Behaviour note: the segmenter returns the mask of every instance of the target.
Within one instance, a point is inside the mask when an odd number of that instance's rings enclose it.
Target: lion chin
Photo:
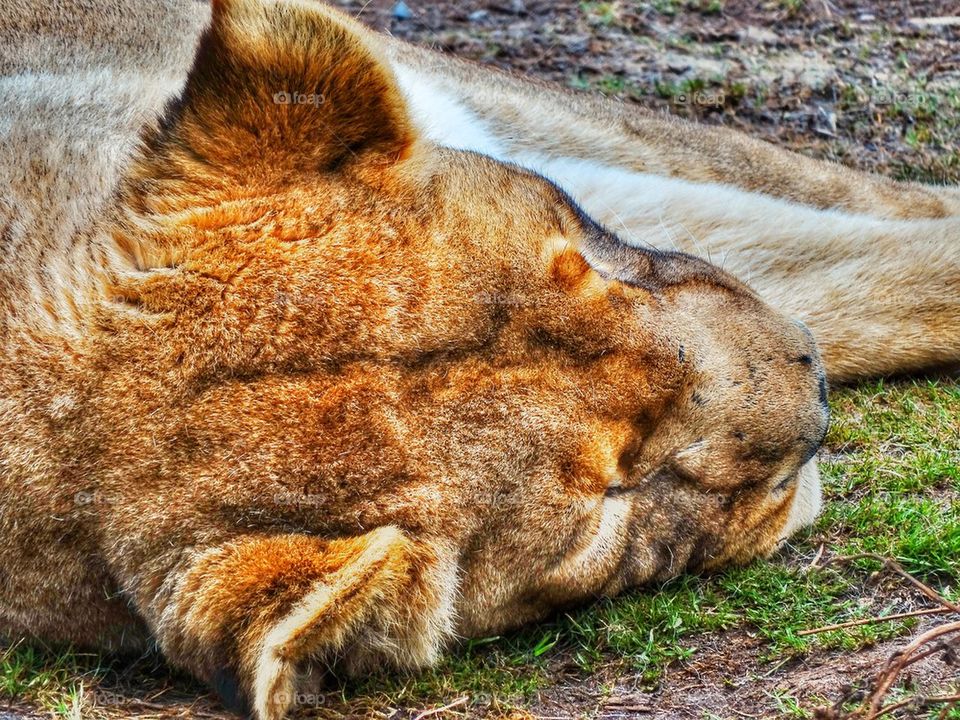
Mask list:
[[[429,665],[455,637],[490,634],[547,616],[556,609],[683,573],[763,556],[816,517],[821,502],[814,456],[827,426],[824,369],[811,335],[728,274],[689,255],[628,246],[585,214],[558,186],[536,174],[477,153],[438,146],[420,133],[390,67],[367,30],[325,5],[291,0],[220,0],[176,98],[159,122],[147,124],[104,207],[60,249],[28,246],[37,233],[22,235],[22,271],[0,276],[2,297],[23,299],[0,320],[0,575],[0,634],[130,651],[156,642],[168,660],[215,687],[228,703],[266,720],[283,718],[310,662],[338,662],[350,670]],[[17,192],[48,181],[39,165]]]

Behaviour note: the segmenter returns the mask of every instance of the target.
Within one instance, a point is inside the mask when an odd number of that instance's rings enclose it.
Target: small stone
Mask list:
[[[401,0],[395,4],[392,10],[392,17],[397,20],[408,20],[413,17],[413,13],[403,0]]]
[[[859,21],[865,23],[871,23],[876,20],[876,16],[871,13],[861,13],[858,18]]]
[[[826,137],[836,137],[837,131],[837,118],[835,113],[827,109],[822,106],[818,106],[815,118],[814,129],[816,134]]]
[[[471,22],[481,22],[485,20],[489,17],[489,12],[486,10],[477,10],[468,14],[468,20]]]
[[[572,39],[566,43],[565,48],[568,53],[575,55],[581,55],[588,52],[590,45],[590,39],[587,37],[578,37]]]

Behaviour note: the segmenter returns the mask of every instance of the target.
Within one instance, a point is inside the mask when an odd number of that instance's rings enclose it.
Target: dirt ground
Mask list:
[[[406,1],[411,17],[397,20],[393,0],[337,0],[336,4],[379,29],[419,44],[579,88],[590,89],[704,122],[729,125],[812,155],[831,158],[852,166],[937,182],[955,181],[960,172],[956,141],[960,107],[960,26],[929,26],[930,19],[960,14],[960,3],[929,0],[677,0],[586,2],[566,0]]]
[[[892,653],[904,644],[903,640],[891,640],[857,652],[824,652],[779,664],[758,661],[764,644],[741,631],[704,637],[692,659],[676,665],[658,690],[652,693],[622,677],[595,678],[584,686],[581,676],[572,676],[569,686],[561,682],[540,698],[538,704],[529,709],[533,718],[559,718],[588,717],[597,720],[627,720],[631,718],[648,718],[652,720],[711,720],[715,718],[764,718],[809,717],[798,708],[826,706],[838,698],[838,689],[857,683],[881,666]],[[916,688],[938,692],[957,677],[957,672],[937,658],[929,658],[914,667],[912,681]]]

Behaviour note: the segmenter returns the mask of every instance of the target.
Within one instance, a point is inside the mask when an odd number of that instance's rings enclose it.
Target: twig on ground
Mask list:
[[[960,622],[955,622],[936,627],[920,635],[904,649],[893,654],[888,660],[884,668],[878,676],[871,694],[869,710],[867,716],[868,720],[876,718],[890,689],[903,670],[921,659],[913,655],[918,650],[945,635],[953,633],[960,633]],[[949,650],[950,646],[940,642],[933,647],[927,649],[935,652],[940,649]],[[923,657],[933,653],[928,651]]]
[[[416,716],[415,720],[425,720],[425,718],[432,717],[439,714],[453,709],[468,702],[470,696],[463,696],[444,706],[424,711]]]
[[[948,27],[960,25],[960,16],[941,16],[937,17],[917,17],[909,18],[908,22],[917,27]]]
[[[904,569],[897,561],[892,558],[882,556],[872,553],[860,553],[852,555],[835,557],[826,561],[821,567],[825,567],[832,564],[848,563],[863,559],[873,560],[881,563],[885,569],[889,569],[908,581],[916,588],[930,599],[948,608],[954,612],[960,613],[960,606],[948,600]]]
[[[824,553],[825,546],[822,542],[818,549],[816,554],[812,560],[807,567],[808,571],[816,568]]]
[[[920,610],[848,621],[840,623],[810,629],[806,629],[796,632],[797,636],[807,636],[841,629],[915,617],[952,612],[949,608],[943,607],[936,608],[928,608]]]
[[[960,702],[960,698],[951,700],[951,701],[945,705],[938,716],[938,720],[945,720],[952,709],[956,708]]]
[[[960,702],[960,694],[933,696],[914,696],[884,706],[892,688],[906,668],[942,651],[945,663],[954,664],[960,651],[960,621],[945,623],[922,633],[905,647],[895,652],[888,658],[883,667],[867,684],[868,691],[850,687],[832,708],[820,708],[815,716],[824,720],[877,720],[907,707],[927,708],[947,704],[940,714],[940,720],[945,720],[947,713]],[[880,562],[884,570],[891,571],[903,578],[927,598],[938,603],[939,607],[839,624],[800,632],[801,635],[908,617],[960,611],[960,606],[947,599],[904,569],[896,560],[870,553],[829,558],[821,567],[864,559]],[[859,705],[851,711],[843,711],[844,705],[854,699],[860,700]]]
[[[879,718],[891,714],[897,710],[913,705],[920,707],[927,707],[945,702],[954,704],[960,699],[960,695],[952,695],[950,696],[945,696],[921,698],[914,697],[905,699],[884,707],[875,715],[869,717],[873,719]]]

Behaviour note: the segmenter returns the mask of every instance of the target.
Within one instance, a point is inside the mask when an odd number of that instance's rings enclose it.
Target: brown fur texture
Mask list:
[[[9,110],[26,124],[4,126],[3,167],[0,385],[0,633],[126,651],[156,641],[166,656],[263,720],[282,718],[309,662],[339,662],[357,673],[376,663],[411,668],[430,663],[453,637],[491,634],[628,587],[766,554],[816,513],[814,454],[826,427],[824,370],[811,335],[731,276],[692,256],[629,246],[585,215],[556,185],[533,173],[480,155],[436,146],[418,130],[389,65],[387,44],[340,14],[309,1],[222,0],[198,46],[134,38],[128,26],[207,25],[203,6],[171,2],[105,21],[90,33],[132,40],[98,59],[90,97],[129,103],[112,121],[73,96],[61,124],[51,111],[59,86],[91,60],[61,52],[47,59],[61,74],[35,73],[28,56],[3,61],[32,102]],[[18,4],[3,29],[23,49],[47,12]],[[65,154],[43,155],[44,127],[63,139]],[[305,95],[308,103],[277,101],[280,93]],[[62,17],[86,12],[65,2]],[[148,67],[152,42],[163,59]]]

